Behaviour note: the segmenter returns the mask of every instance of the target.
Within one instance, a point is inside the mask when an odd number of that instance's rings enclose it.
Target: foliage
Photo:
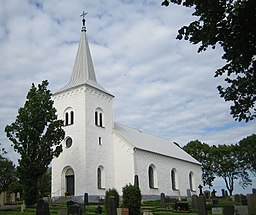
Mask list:
[[[6,126],[5,131],[8,138],[12,141],[15,152],[16,151],[22,156],[18,161],[19,164],[17,168],[19,178],[24,190],[24,197],[26,204],[30,205],[35,203],[39,197],[38,186],[38,181],[47,170],[48,166],[53,158],[54,157],[58,157],[62,150],[61,142],[64,138],[65,133],[62,128],[63,124],[63,120],[57,120],[56,110],[53,106],[53,102],[51,99],[51,92],[47,89],[48,81],[43,81],[37,88],[33,83],[27,95],[27,99],[24,105],[24,107],[19,109],[15,122]]]
[[[215,178],[214,176],[214,172],[212,168],[211,152],[211,148],[208,144],[204,143],[202,143],[198,140],[194,140],[196,141],[191,141],[184,146],[183,149],[184,150],[192,156],[202,164],[202,177],[204,186],[207,185],[210,187],[212,186],[212,182],[213,182]]]
[[[222,58],[227,62],[223,67],[216,70],[215,77],[221,76],[225,76],[226,86],[217,86],[221,97],[223,97],[225,101],[232,101],[233,103],[230,108],[231,110],[231,114],[236,120],[248,122],[256,117],[256,110],[255,106],[256,100],[256,74],[255,70],[256,66],[256,28],[252,27],[256,24],[256,0],[191,0],[164,0],[161,4],[167,6],[171,3],[181,5],[185,7],[189,7],[194,9],[194,13],[191,15],[198,17],[198,19],[187,26],[183,26],[178,32],[177,39],[183,39],[188,40],[193,44],[200,44],[198,52],[205,51],[209,47],[214,49],[216,45],[220,45],[224,52]]]
[[[39,180],[39,188],[38,186],[40,196],[43,197],[45,197],[50,196],[51,192],[51,168],[48,168],[47,170],[42,176]]]
[[[213,168],[216,175],[216,176],[221,177],[224,179],[226,187],[231,195],[234,189],[234,180],[236,179],[240,179],[240,183],[242,187],[246,187],[247,185],[251,184],[251,179],[250,181],[249,175],[244,166],[244,163],[239,160],[239,157],[237,151],[237,146],[233,145],[217,145],[219,146],[214,146],[213,145],[212,150]]]
[[[12,188],[12,184],[15,180],[15,172],[16,170],[14,164],[10,160],[6,158],[1,155],[0,156],[0,193],[2,192],[6,192],[10,193]]]
[[[110,189],[106,191],[105,196],[105,206],[106,212],[108,215],[109,209],[109,198],[110,196],[114,196],[115,198],[116,208],[119,207],[119,195],[116,189],[114,188],[112,189]]]
[[[141,201],[142,197],[141,196],[141,192],[139,188],[139,186],[129,184],[124,187],[123,188],[123,207],[128,208],[129,208],[129,215],[140,215]]]
[[[253,134],[239,141],[238,145],[240,149],[238,152],[239,152],[239,159],[244,162],[244,166],[248,169],[255,174],[256,174],[256,134]]]

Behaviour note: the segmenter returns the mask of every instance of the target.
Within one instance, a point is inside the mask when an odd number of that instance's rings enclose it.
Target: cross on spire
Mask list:
[[[82,21],[83,23],[84,28],[85,26],[85,16],[89,13],[85,13],[83,10],[83,13],[79,16],[82,17],[83,17]]]

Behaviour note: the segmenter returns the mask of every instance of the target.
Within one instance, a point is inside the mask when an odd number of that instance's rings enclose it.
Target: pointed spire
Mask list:
[[[65,90],[84,84],[90,85],[91,86],[97,89],[107,93],[109,94],[101,85],[97,83],[96,77],[93,64],[88,42],[86,34],[85,20],[84,18],[87,13],[84,12],[81,14],[83,25],[82,27],[80,40],[76,57],[70,81],[67,85],[60,89],[59,92]]]

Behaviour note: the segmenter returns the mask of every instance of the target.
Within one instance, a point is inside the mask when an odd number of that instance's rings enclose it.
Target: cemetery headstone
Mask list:
[[[255,215],[256,213],[256,195],[252,194],[248,194],[247,197],[248,214],[249,215]]]
[[[182,202],[178,201],[175,203],[175,207],[176,211],[188,211],[188,203],[186,202]]]
[[[235,214],[238,215],[248,215],[248,207],[247,206],[235,205]]]
[[[222,197],[225,197],[225,189],[221,189],[222,195]]]
[[[116,215],[116,205],[117,205],[115,201],[116,201],[114,196],[110,196],[109,199],[108,205],[109,203],[108,207],[108,211],[109,209],[108,214],[112,215]]]
[[[234,215],[234,206],[232,205],[225,205],[223,208],[223,214],[226,215]]]
[[[253,188],[252,190],[252,194],[255,194],[256,196],[256,188]]]
[[[198,197],[198,215],[207,215],[207,211],[205,197],[202,195]]]
[[[227,189],[226,191],[225,189],[225,196],[229,196],[228,193]]]
[[[210,191],[206,190],[207,191],[204,191],[205,198],[208,199],[210,198]]]
[[[84,193],[84,205],[88,205],[88,193]]]
[[[242,195],[240,195],[241,201],[242,206],[243,205],[247,205],[247,200],[246,196]]]
[[[217,192],[214,188],[213,191],[211,193],[211,198],[216,198],[216,192]]]
[[[165,194],[163,193],[161,193],[160,198],[160,206],[161,208],[165,208]]]
[[[79,204],[75,203],[76,204],[72,204],[68,206],[68,215],[78,215],[82,214],[81,208]]]
[[[234,197],[235,202],[240,202],[240,195],[238,194],[237,193]]]
[[[203,186],[201,184],[198,186],[199,190],[199,196],[203,196],[203,191],[202,190]]]
[[[194,194],[193,196],[192,194],[192,207],[193,209],[197,209],[198,207],[198,196]]]
[[[21,212],[23,213],[26,208],[25,201],[23,201],[21,207]]]
[[[212,210],[212,214],[217,215],[222,215],[223,213],[223,209],[220,207],[213,207]]]
[[[50,215],[49,207],[48,202],[43,200],[44,199],[39,199],[36,207],[36,215]]]

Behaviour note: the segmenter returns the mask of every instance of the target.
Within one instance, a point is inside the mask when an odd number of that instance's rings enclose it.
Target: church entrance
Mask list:
[[[75,189],[74,182],[75,184],[74,176],[74,172],[70,167],[66,172],[65,176],[66,182],[66,190],[67,194],[73,196],[74,194]]]

